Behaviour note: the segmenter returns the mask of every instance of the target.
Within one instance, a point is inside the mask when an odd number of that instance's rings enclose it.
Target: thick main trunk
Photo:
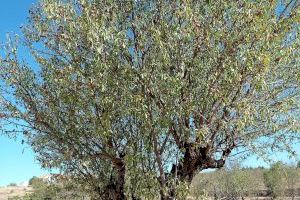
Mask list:
[[[125,199],[124,191],[125,179],[125,166],[124,163],[120,169],[118,169],[118,177],[116,185],[117,198],[115,199],[121,200]]]
[[[225,162],[225,157],[229,154],[231,150],[227,150],[223,152],[223,156],[219,159],[215,159],[211,153],[210,150],[210,146],[197,147],[192,143],[185,143],[184,146],[185,152],[182,160],[178,164],[174,164],[172,168],[171,172],[168,177],[172,178],[176,178],[176,180],[187,182],[189,184],[191,184],[192,180],[196,173],[204,169],[211,168],[219,168],[224,166]],[[169,187],[168,185],[168,196],[164,199],[161,200],[171,200],[176,199],[176,185],[174,188],[174,185],[170,185]]]
[[[103,199],[112,200],[123,200],[125,199],[124,190],[124,185],[121,179],[121,182],[116,181],[106,186],[105,191],[103,195]],[[119,178],[118,180],[120,180]]]
[[[176,198],[174,197],[169,194],[165,194],[165,191],[162,195],[162,192],[160,197],[162,197],[159,199],[164,200],[173,200]]]
[[[124,188],[125,182],[125,165],[123,160],[121,159],[119,159],[114,162],[114,165],[116,169],[116,174],[117,174],[116,178],[109,183],[106,187],[103,196],[103,198],[109,200],[125,200]]]
[[[209,146],[197,147],[192,143],[186,143],[184,146],[185,151],[184,156],[181,162],[180,161],[177,165],[173,165],[171,172],[171,176],[174,177],[176,176],[180,181],[186,181],[190,184],[195,174],[201,170],[209,168],[218,168],[222,167],[225,163],[225,159],[223,158],[216,160],[213,156],[210,151],[210,147]]]

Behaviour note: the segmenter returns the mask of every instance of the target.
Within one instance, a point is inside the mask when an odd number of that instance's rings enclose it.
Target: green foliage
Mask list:
[[[17,131],[23,132],[44,168],[58,168],[87,188],[100,199],[116,198],[123,199],[127,196],[155,196],[159,187],[161,199],[171,196],[170,191],[184,188],[181,183],[189,183],[198,170],[223,167],[230,153],[237,148],[262,153],[284,149],[293,155],[292,142],[299,138],[299,90],[300,72],[298,52],[299,38],[287,45],[286,37],[293,29],[295,21],[299,21],[299,10],[293,10],[289,18],[276,19],[274,12],[278,1],[221,1],[179,1],[59,0],[41,0],[31,9],[27,25],[23,27],[22,45],[27,47],[35,61],[33,66],[19,59],[17,41],[13,39],[8,42],[0,62],[0,116],[3,122],[1,129],[9,133],[13,124]],[[237,189],[243,191],[243,175],[236,174]],[[150,182],[140,179],[140,171],[146,175]]]
[[[297,186],[300,180],[300,171],[294,167],[283,164],[279,162],[272,165],[271,169],[253,168],[244,168],[236,167],[229,169],[223,169],[211,172],[201,173],[198,174],[193,181],[191,186],[190,195],[195,198],[200,197],[201,199],[203,195],[207,195],[212,198],[217,199],[244,199],[248,198],[261,197],[260,195],[269,195],[265,193],[267,189],[271,198],[281,198],[285,199],[288,197],[294,198],[297,193]]]
[[[86,192],[85,191],[84,193],[82,188],[78,187],[75,182],[71,181],[62,182],[46,183],[39,178],[35,177],[34,176],[31,180],[32,184],[30,185],[33,187],[33,191],[29,193],[22,197],[16,197],[11,199],[14,200],[42,200],[40,199],[47,200],[54,200],[71,199],[78,200],[87,199],[91,199],[92,195]]]
[[[216,199],[220,199],[224,198],[231,199],[242,198],[252,196],[256,196],[259,192],[259,187],[261,179],[260,178],[260,171],[255,169],[246,169],[237,168],[229,170],[227,169],[222,169],[214,172],[206,173],[201,173],[196,176],[195,180],[193,180],[192,186],[191,195],[195,197],[207,193],[212,197]]]
[[[265,184],[269,190],[273,198],[279,198],[284,196],[284,193],[286,185],[284,171],[284,167],[282,163],[280,162],[276,162],[278,163],[273,164],[269,170],[264,173],[264,176]]]
[[[46,185],[39,185],[39,187],[37,188],[35,188],[34,192],[29,194],[25,195],[26,196],[21,198],[24,200],[41,200],[39,199],[51,200],[58,199],[56,198],[58,191],[59,193],[59,188],[55,187],[56,186]]]
[[[11,183],[7,186],[11,186],[14,187],[18,185],[15,183]]]
[[[286,187],[288,191],[287,190],[286,195],[291,196],[293,200],[297,193],[297,186],[298,182],[300,179],[300,171],[296,167],[290,166],[286,166],[285,169],[285,177],[287,185]]]
[[[246,170],[234,170],[231,175],[235,193],[237,197],[241,197],[250,196],[256,195],[258,190],[257,187],[259,184],[259,183],[255,176],[254,178],[250,170]]]
[[[43,179],[39,178],[34,176],[35,177],[32,177],[29,181],[29,185],[33,187],[34,189],[37,188],[43,187],[45,185],[45,181],[44,183]]]
[[[284,165],[284,164],[280,162],[276,162],[278,163],[273,164],[270,169],[265,171],[264,176],[265,184],[271,194],[273,198],[283,198],[283,196],[290,196],[294,198],[296,194],[296,188],[297,183],[300,179],[299,169],[293,166]]]

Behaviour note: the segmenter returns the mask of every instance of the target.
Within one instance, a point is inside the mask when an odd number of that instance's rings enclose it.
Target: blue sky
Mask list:
[[[26,146],[21,144],[21,139],[17,140],[10,139],[4,136],[0,136],[0,186],[3,186],[13,182],[18,183],[25,181],[29,179],[33,176],[38,176],[49,172],[42,170],[34,158],[34,155],[30,148]],[[2,0],[0,8],[0,42],[4,44],[6,37],[7,33],[20,33],[19,27],[26,22],[26,18],[28,14],[28,10],[33,4],[36,0]],[[266,166],[268,165],[261,160],[257,160],[256,156],[252,156],[244,162],[244,166],[251,166],[255,167],[260,166]],[[282,160],[289,163],[295,162],[295,159],[288,159],[288,156],[285,154],[274,154],[272,158],[275,160]],[[296,151],[300,154],[300,147],[299,142],[295,147]]]
[[[18,33],[19,31],[19,27],[26,22],[26,18],[28,14],[28,9],[32,6],[34,2],[37,2],[34,0],[3,0],[2,2],[1,0],[0,13],[0,20],[1,18],[0,25],[0,38],[2,42],[5,38],[7,33],[11,32],[15,32]]]
[[[22,145],[20,139],[18,140],[10,139],[4,136],[0,136],[0,186],[6,185],[13,182],[18,183],[29,179],[35,175],[40,175],[48,172],[42,170],[34,158],[33,152],[29,148],[24,145]],[[2,0],[0,8],[0,43],[4,43],[6,38],[7,33],[13,34],[14,33],[20,33],[20,26],[26,22],[26,18],[28,14],[28,9],[37,1],[31,0]]]

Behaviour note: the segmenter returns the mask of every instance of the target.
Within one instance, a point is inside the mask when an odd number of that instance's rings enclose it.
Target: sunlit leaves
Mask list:
[[[140,196],[153,194],[160,183],[162,193],[168,193],[167,182],[171,181],[173,187],[184,188],[188,177],[200,169],[211,167],[220,167],[233,149],[238,146],[249,150],[259,150],[260,144],[266,145],[265,150],[288,149],[290,138],[299,138],[299,73],[298,37],[293,37],[287,46],[286,38],[295,28],[294,22],[299,20],[298,11],[286,19],[276,19],[275,12],[276,1],[91,1],[65,1],[43,0],[30,11],[29,23],[23,28],[24,42],[35,59],[38,71],[19,60],[15,45],[9,46],[7,54],[1,61],[1,79],[10,90],[6,91],[9,95],[13,95],[19,105],[7,99],[8,103],[3,103],[4,110],[13,117],[17,116],[25,122],[29,133],[29,141],[46,167],[59,166],[66,171],[82,177],[94,178],[92,184],[105,174],[105,180],[101,182],[102,189],[109,181],[108,172],[116,176],[117,160],[126,164],[126,194],[132,191]],[[172,165],[185,171],[178,172],[181,183],[172,181],[175,175],[170,169]],[[150,182],[142,181],[139,175],[143,172]],[[186,161],[188,153],[193,157],[191,161]],[[131,185],[139,180],[135,188]]]

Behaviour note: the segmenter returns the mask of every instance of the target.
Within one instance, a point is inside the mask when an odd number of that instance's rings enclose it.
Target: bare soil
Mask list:
[[[0,200],[8,200],[8,198],[16,197],[17,196],[21,197],[28,193],[32,192],[32,188],[29,186],[8,186],[4,187],[0,187]]]

